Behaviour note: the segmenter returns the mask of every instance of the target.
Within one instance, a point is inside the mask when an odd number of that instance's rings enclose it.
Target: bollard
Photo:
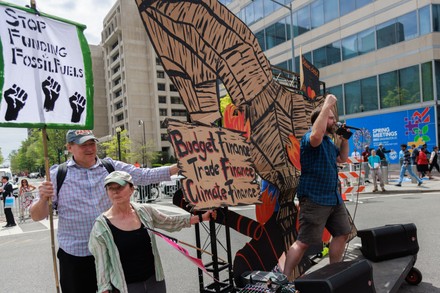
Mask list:
[[[382,171],[382,179],[385,185],[388,184],[388,166],[384,166],[386,165],[382,166],[381,165]]]

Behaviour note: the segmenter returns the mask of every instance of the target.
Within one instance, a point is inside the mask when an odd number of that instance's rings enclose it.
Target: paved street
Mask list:
[[[347,207],[355,218],[355,223],[358,229],[368,228],[391,224],[415,223],[417,227],[420,249],[415,267],[422,271],[423,281],[419,286],[409,286],[404,282],[398,293],[405,293],[440,292],[440,280],[438,259],[440,259],[440,251],[438,247],[440,233],[436,224],[440,222],[440,215],[438,211],[440,194],[440,181],[437,176],[436,180],[425,181],[421,187],[406,181],[401,188],[391,185],[387,185],[387,193],[371,193],[372,186],[367,186],[367,192],[360,194],[358,204],[354,201],[346,201]],[[0,285],[0,292],[55,292],[50,242],[49,224],[47,220],[36,223],[27,219],[26,222],[15,227],[0,230],[0,258],[5,269]],[[158,241],[160,253],[164,266],[167,283],[168,292],[177,292],[190,293],[199,292],[198,280],[196,267],[163,241]],[[180,209],[174,207],[168,198],[155,203],[156,207],[166,213],[171,214],[182,213]],[[233,231],[231,237],[232,255],[250,239]],[[171,235],[177,239],[195,245],[194,229],[190,228]],[[255,213],[254,207],[248,207],[230,208],[241,214],[253,218]],[[224,229],[220,229],[218,238],[224,245]],[[219,245],[219,256],[225,259],[226,255],[225,250]],[[360,239],[356,238],[350,243],[351,247],[360,243]],[[390,183],[397,178],[391,171],[390,176]],[[189,252],[195,256],[195,250],[186,247]],[[212,282],[205,277],[205,285]],[[204,257],[204,262],[208,261],[209,257]],[[201,240],[206,246],[205,238]],[[202,230],[202,235],[207,235]],[[55,227],[57,222],[55,218]]]

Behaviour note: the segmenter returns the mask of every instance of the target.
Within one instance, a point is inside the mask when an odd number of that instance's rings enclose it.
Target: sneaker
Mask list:
[[[379,190],[377,189],[373,189],[372,193],[373,192],[377,192]]]
[[[418,186],[421,186],[423,182],[421,180],[418,184]]]
[[[402,187],[400,186],[402,186],[401,183],[399,183],[394,186]]]
[[[387,190],[384,188],[382,188],[382,192],[385,192]]]
[[[365,180],[366,183],[372,183],[368,180]]]

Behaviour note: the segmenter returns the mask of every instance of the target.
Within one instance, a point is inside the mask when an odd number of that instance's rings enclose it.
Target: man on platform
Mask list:
[[[338,174],[337,163],[347,162],[348,154],[348,141],[342,137],[340,149],[336,147],[330,136],[335,133],[336,118],[332,110],[336,104],[337,98],[333,95],[327,95],[322,109],[317,109],[311,114],[312,129],[303,136],[300,146],[301,175],[297,193],[300,204],[299,223],[299,230],[297,239],[290,248],[287,254],[283,272],[286,276],[291,277],[293,269],[297,266],[309,246],[316,243],[321,243],[324,226],[329,231],[333,238],[330,244],[330,263],[342,261],[342,256],[351,228],[347,211],[338,188]]]

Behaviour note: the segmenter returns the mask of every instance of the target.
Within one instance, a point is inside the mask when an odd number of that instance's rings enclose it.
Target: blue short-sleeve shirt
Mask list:
[[[311,147],[310,140],[311,130],[303,136],[300,145],[301,176],[297,192],[298,198],[306,197],[317,204],[329,206],[341,204],[343,202],[338,187],[339,180],[338,175],[337,161],[336,160],[339,155],[339,150],[329,136],[325,135],[320,145],[316,147]]]

